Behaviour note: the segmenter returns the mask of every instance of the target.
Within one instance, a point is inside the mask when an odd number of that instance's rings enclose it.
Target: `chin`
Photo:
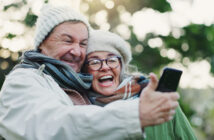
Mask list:
[[[77,67],[79,66],[71,66],[72,68],[75,72],[79,72],[81,70]]]
[[[75,64],[66,62],[75,72],[79,72],[80,70],[79,66],[80,68],[80,66]],[[64,62],[65,62],[65,61],[64,60]]]
[[[80,69],[76,68],[74,68],[72,69],[76,72],[80,72]]]
[[[110,96],[114,94],[114,92],[112,91],[108,91],[102,90],[101,92],[97,92],[99,93],[106,96]]]

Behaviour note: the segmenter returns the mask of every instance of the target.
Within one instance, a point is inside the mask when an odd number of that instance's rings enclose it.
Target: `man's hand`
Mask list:
[[[143,90],[140,97],[139,106],[140,119],[141,125],[142,128],[148,126],[150,126],[160,124],[168,121],[172,119],[174,114],[175,114],[175,110],[178,105],[179,94],[175,92],[165,92],[163,93],[155,90],[157,87],[158,81],[156,76],[154,75],[156,74],[150,74],[150,81],[147,87],[144,89]]]

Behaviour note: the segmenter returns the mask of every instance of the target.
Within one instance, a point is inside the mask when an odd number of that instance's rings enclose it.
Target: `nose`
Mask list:
[[[79,43],[74,43],[76,44],[72,44],[70,51],[70,53],[74,55],[74,56],[78,56],[78,58],[81,54],[81,49]]]
[[[105,71],[105,70],[109,70],[111,68],[107,65],[106,61],[102,61],[102,67],[99,69]]]

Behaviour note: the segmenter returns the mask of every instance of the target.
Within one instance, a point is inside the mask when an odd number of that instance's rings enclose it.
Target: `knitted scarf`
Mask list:
[[[91,86],[92,81],[93,77],[89,74],[76,73],[70,66],[63,62],[52,58],[42,54],[37,51],[31,50],[33,51],[26,51],[21,58],[21,63],[16,65],[14,68],[14,69],[19,68],[30,68],[43,69],[43,72],[49,75],[58,83],[61,88],[68,89],[74,89],[81,93],[89,89]]]
[[[115,91],[113,95],[109,96],[105,96],[95,92],[92,89],[88,94],[88,96],[90,100],[92,103],[93,104],[101,106],[104,106],[109,103],[118,100],[124,100],[131,99],[139,97],[141,92],[147,85],[149,81],[148,79],[147,79],[143,76],[130,76],[126,78],[125,78],[120,84]]]

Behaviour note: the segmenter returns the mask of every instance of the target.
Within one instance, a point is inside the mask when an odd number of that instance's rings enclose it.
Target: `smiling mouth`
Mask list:
[[[77,62],[69,61],[61,60],[64,62],[69,65],[69,66],[75,70],[78,65],[78,63]]]
[[[76,63],[71,61],[61,60],[64,62],[70,65],[75,65]]]
[[[107,76],[104,76],[98,79],[99,82],[101,83],[108,82],[112,82],[113,80],[113,76],[109,76],[111,75]]]
[[[67,63],[73,64],[77,64],[80,63],[81,59],[80,57],[76,57],[71,55],[66,55],[60,58],[62,62],[63,61]]]
[[[80,61],[70,60],[62,59],[60,60],[70,65],[75,65],[80,63]]]

